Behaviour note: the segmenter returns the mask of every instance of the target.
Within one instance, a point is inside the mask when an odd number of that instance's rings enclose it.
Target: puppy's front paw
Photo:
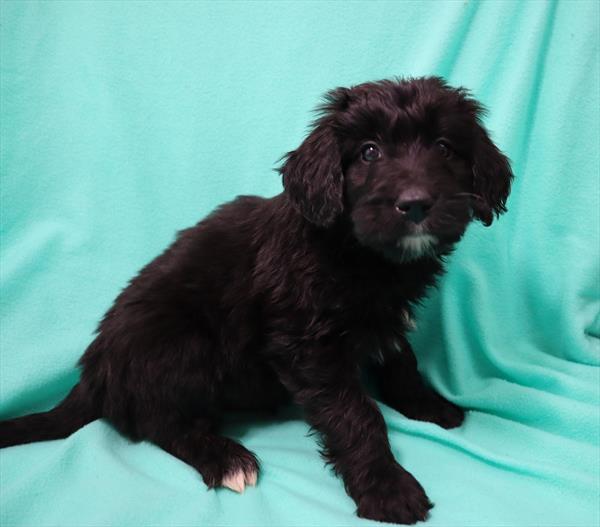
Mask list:
[[[422,393],[406,395],[400,397],[388,398],[385,402],[408,418],[423,421],[432,422],[446,429],[450,429],[460,426],[464,420],[465,415],[462,409],[444,398],[432,390],[423,390]]]
[[[358,506],[357,513],[359,517],[384,522],[404,524],[413,524],[417,522],[427,520],[428,512],[433,506],[422,487],[414,477],[397,464],[392,471],[379,477],[376,485],[360,497],[357,501]]]
[[[410,407],[405,415],[411,418],[435,423],[444,428],[449,429],[457,427],[463,423],[465,415],[464,410],[432,391],[426,397],[412,401]]]

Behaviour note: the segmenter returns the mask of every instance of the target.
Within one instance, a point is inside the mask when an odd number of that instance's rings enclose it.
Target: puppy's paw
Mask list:
[[[227,438],[226,447],[219,453],[213,453],[213,458],[201,471],[204,480],[209,488],[220,487],[224,487],[242,494],[247,486],[255,486],[257,482],[259,470],[259,465],[258,461],[253,453],[240,444]]]
[[[243,493],[245,489],[246,485],[255,486],[258,478],[259,466],[258,462],[254,454],[238,443],[235,443],[236,448],[229,452],[220,486],[228,488],[239,493]]]
[[[464,411],[459,407],[444,398],[431,389],[416,396],[413,393],[412,396],[393,401],[384,401],[388,404],[410,419],[431,422],[437,424],[446,429],[454,428],[459,426],[463,423],[465,415]]]
[[[406,415],[414,419],[431,422],[435,423],[444,428],[449,429],[457,427],[463,423],[465,416],[464,410],[444,398],[435,392],[432,392],[425,398],[413,401],[412,407]]]
[[[357,516],[364,518],[384,522],[404,524],[413,524],[427,519],[429,511],[433,506],[422,487],[414,477],[400,466],[396,466],[394,470],[379,478],[376,485],[358,499]]]
[[[243,493],[246,485],[252,486],[256,485],[258,474],[258,469],[254,467],[248,467],[245,469],[239,468],[231,472],[225,474],[221,483],[221,486],[228,488],[239,493]]]

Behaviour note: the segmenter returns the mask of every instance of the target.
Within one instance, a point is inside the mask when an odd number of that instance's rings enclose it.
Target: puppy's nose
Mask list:
[[[402,192],[395,204],[395,207],[398,212],[406,216],[408,220],[416,224],[421,223],[426,217],[434,204],[434,199],[426,192],[423,190],[412,189]]]

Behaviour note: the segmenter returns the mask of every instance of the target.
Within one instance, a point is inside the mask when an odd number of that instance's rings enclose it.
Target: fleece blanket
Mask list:
[[[241,194],[275,195],[282,187],[274,168],[280,156],[300,144],[320,94],[332,87],[394,76],[443,75],[451,84],[467,86],[490,109],[486,122],[496,142],[511,157],[516,176],[508,213],[489,228],[474,224],[449,262],[448,272],[419,313],[417,330],[411,335],[424,374],[441,393],[469,411],[463,427],[448,431],[427,423],[411,421],[381,404],[395,455],[420,481],[435,504],[428,526],[597,526],[600,522],[600,373],[599,3],[595,1],[263,2],[172,2],[3,1],[1,5],[1,306],[0,418],[48,409],[62,399],[77,379],[76,362],[90,340],[97,322],[130,277],[173,239],[175,231],[190,226],[221,203]],[[238,495],[226,489],[208,491],[195,471],[151,444],[129,442],[100,419],[66,439],[11,448],[0,451],[1,526],[357,526],[375,523],[358,519],[342,485],[318,455],[316,442],[298,411],[290,407],[280,419],[235,421],[225,430],[259,455],[263,467],[258,486]]]

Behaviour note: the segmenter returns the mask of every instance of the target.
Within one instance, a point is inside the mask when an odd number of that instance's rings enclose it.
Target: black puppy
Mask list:
[[[360,384],[360,368],[371,366],[377,374],[384,402],[411,418],[432,421],[448,429],[461,424],[464,412],[425,386],[419,375],[414,355],[404,335],[410,327],[412,305],[419,301],[443,270],[443,262],[474,217],[487,225],[504,210],[512,178],[508,160],[492,143],[480,121],[482,108],[465,90],[451,88],[439,77],[369,83],[328,92],[315,127],[300,147],[286,156],[282,168],[284,192],[270,199],[243,196],[223,206],[194,227],[181,232],[172,246],[138,273],[101,321],[96,337],[80,360],[81,380],[54,410],[0,422],[0,447],[65,437],[91,421],[103,417],[133,440],[148,440],[197,469],[209,487],[224,486],[240,491],[257,481],[258,463],[252,452],[218,432],[219,417],[228,411],[271,409],[291,398],[303,408],[309,424],[321,434],[324,456],[342,477],[348,494],[356,501],[359,516],[388,522],[413,523],[426,518],[431,505],[421,485],[393,459],[382,414]]]

